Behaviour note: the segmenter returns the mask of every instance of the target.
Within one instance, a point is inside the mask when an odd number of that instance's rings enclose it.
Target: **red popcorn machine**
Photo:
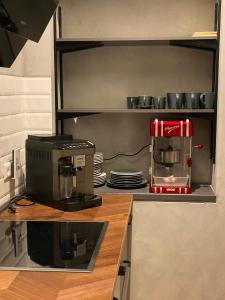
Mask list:
[[[192,155],[193,148],[202,149],[203,145],[192,146],[193,124],[190,120],[166,121],[156,119],[151,122],[150,134],[151,136],[151,150],[150,185],[150,193],[157,193],[180,194],[191,194],[191,177]]]

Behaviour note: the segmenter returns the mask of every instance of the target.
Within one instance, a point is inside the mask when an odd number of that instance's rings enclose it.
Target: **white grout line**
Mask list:
[[[0,111],[0,117],[7,117],[21,115],[25,115],[24,111],[17,111],[19,112],[7,113],[1,113]]]
[[[16,134],[24,131],[26,129],[24,126],[24,129],[23,127],[21,131],[21,129],[17,130],[15,130],[9,131],[3,134],[0,133],[0,138],[4,137],[8,137],[10,135]]]
[[[33,111],[29,109],[25,109],[25,111],[26,115],[31,114],[37,114],[35,115],[40,114],[51,114],[53,113],[49,110],[37,111],[33,110]],[[1,113],[0,115],[1,117]]]
[[[32,112],[28,112],[27,111],[26,116],[33,116],[34,113],[36,116],[40,116],[44,114],[46,115],[50,115],[51,117],[52,113],[50,112],[45,112],[47,113],[39,112],[33,112],[35,113]]]

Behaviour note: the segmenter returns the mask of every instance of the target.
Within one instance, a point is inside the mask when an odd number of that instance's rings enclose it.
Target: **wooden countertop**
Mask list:
[[[79,212],[64,212],[57,210],[38,204],[28,207],[18,207],[16,214],[11,213],[6,210],[0,213],[0,219],[20,220],[31,219],[54,220],[74,220],[97,221],[110,221],[97,258],[94,269],[91,273],[44,272],[12,271],[0,271],[0,300],[108,300],[112,299],[114,286],[119,266],[121,253],[132,204],[132,195],[116,195],[108,194],[103,196],[103,206],[84,210]]]

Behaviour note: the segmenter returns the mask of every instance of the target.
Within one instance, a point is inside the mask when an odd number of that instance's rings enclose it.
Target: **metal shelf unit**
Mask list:
[[[167,45],[181,47],[191,48],[204,51],[210,51],[213,55],[212,82],[211,88],[216,94],[217,99],[218,83],[219,51],[220,39],[220,27],[221,5],[221,0],[216,0],[215,19],[215,29],[218,35],[188,36],[173,37],[171,36],[165,37],[145,38],[136,38],[110,39],[106,38],[96,39],[66,39],[62,38],[62,31],[61,8],[59,8],[54,17],[54,47],[55,59],[54,63],[55,67],[55,117],[56,133],[64,133],[64,121],[65,119],[104,113],[115,113],[126,114],[126,113],[163,115],[167,117],[171,116],[190,117],[210,119],[211,121],[211,158],[214,164],[215,162],[216,144],[216,129],[217,107],[217,102],[215,105],[215,109],[211,110],[202,109],[196,110],[172,110],[126,109],[70,109],[64,107],[63,90],[63,56],[67,53],[102,47],[113,46],[142,46]]]

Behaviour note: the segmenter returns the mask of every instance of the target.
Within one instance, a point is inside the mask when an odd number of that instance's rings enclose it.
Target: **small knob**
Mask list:
[[[72,260],[74,257],[74,250],[72,242],[72,240],[65,240],[62,242],[61,249],[61,258],[64,260]]]
[[[202,150],[204,148],[203,144],[198,144],[194,146],[192,147],[194,148],[198,148],[196,149]]]
[[[203,149],[204,145],[203,147],[203,144],[198,144],[197,147],[199,150]]]

